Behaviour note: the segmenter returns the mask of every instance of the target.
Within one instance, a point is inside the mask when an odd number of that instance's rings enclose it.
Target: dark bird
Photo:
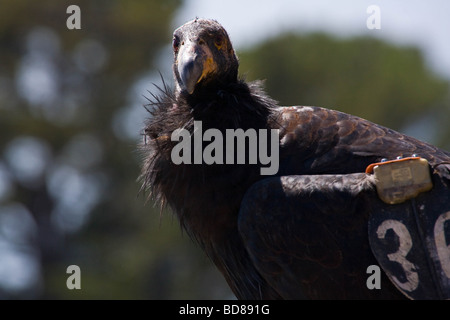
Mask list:
[[[264,92],[260,82],[249,83],[238,76],[238,59],[225,29],[215,20],[195,19],[176,29],[173,38],[175,88],[171,89],[164,83],[147,107],[150,114],[144,129],[145,142],[140,146],[144,158],[141,172],[142,189],[164,206],[168,205],[176,213],[183,229],[195,240],[221,272],[238,299],[399,299],[407,297],[421,299],[450,298],[450,214],[448,189],[450,185],[450,154],[431,145],[355,116],[319,107],[281,107]],[[228,148],[229,141],[219,139],[219,132],[225,138],[231,129],[237,132],[267,132],[267,140],[259,139],[257,162],[249,160],[255,152],[250,149],[251,136],[245,136],[248,142],[243,150],[237,143]],[[384,188],[391,203],[382,200],[379,182],[385,181],[374,173],[387,169],[394,186]],[[263,150],[271,151],[277,169],[273,175],[262,174],[261,169],[270,166],[261,156]],[[414,182],[415,176],[432,182],[432,187],[417,192],[417,185],[429,184],[422,181]],[[200,147],[196,131],[214,129],[208,138],[204,136]],[[370,266],[382,268],[379,276],[368,271]],[[425,175],[417,173],[425,158]],[[275,142],[269,138],[269,131],[278,133]],[[413,195],[404,196],[404,188],[413,190]],[[394,160],[399,156],[405,160],[381,162],[383,159]],[[215,161],[198,158],[207,155]],[[180,148],[181,141],[190,148]]]

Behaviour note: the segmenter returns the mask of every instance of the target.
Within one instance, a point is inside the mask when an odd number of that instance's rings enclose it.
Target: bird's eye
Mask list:
[[[174,52],[177,52],[179,48],[180,44],[180,40],[178,36],[174,36],[173,39],[172,44]]]
[[[215,37],[215,45],[219,51],[222,47],[224,42],[224,37],[221,35],[219,35]]]

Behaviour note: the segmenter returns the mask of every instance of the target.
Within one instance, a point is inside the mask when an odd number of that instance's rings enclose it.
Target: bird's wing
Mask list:
[[[342,175],[320,175],[275,177],[262,180],[251,187],[243,200],[239,216],[239,230],[253,263],[264,278],[283,298],[292,299],[310,298],[315,299],[325,299],[404,298],[390,282],[385,275],[381,277],[381,290],[369,290],[366,285],[367,267],[378,264],[371,251],[368,239],[368,222],[371,205],[379,200],[374,189],[373,178],[363,173]]]
[[[450,299],[450,191],[448,187],[448,181],[437,169],[431,176],[432,189],[427,192],[423,192],[411,199],[399,204],[391,205],[380,202],[373,203],[371,215],[369,219],[369,239],[372,250],[378,261],[393,283],[407,296],[414,299]],[[412,167],[410,172],[408,166],[390,171],[391,178],[409,179],[420,176]],[[393,193],[396,193],[395,189],[387,188]],[[399,176],[403,170],[403,177]]]
[[[450,154],[433,146],[360,118],[335,111],[316,107],[279,108],[280,146],[280,176],[260,181],[250,188],[242,202],[239,220],[239,230],[256,267],[264,278],[285,298],[391,298],[402,297],[400,290],[411,298],[450,297],[450,247],[450,173]],[[375,190],[373,176],[362,173],[368,165],[383,158],[394,159],[398,156],[409,156],[415,153],[427,159],[432,168],[434,189],[401,204],[387,204],[382,201]],[[380,265],[385,270],[391,281],[383,274],[380,290],[369,290],[366,284],[368,277],[367,268],[372,265]]]
[[[279,175],[306,174],[337,174],[363,172],[368,165],[379,161],[383,158],[394,159],[399,156],[408,157],[414,154],[427,159],[432,167],[445,163],[440,168],[441,174],[446,176],[450,183],[450,153],[418,140],[361,118],[333,110],[316,107],[302,107],[281,107],[275,112],[276,124],[280,129],[280,170]]]
[[[239,216],[239,230],[254,265],[267,282],[284,298],[342,299],[403,298],[400,291],[410,298],[419,299],[450,299],[450,193],[443,177],[436,173],[431,176],[433,185],[432,189],[402,203],[393,205],[383,202],[377,194],[378,178],[366,173],[340,175],[312,175],[275,177],[262,180],[251,187],[243,199]],[[378,288],[368,289],[369,276],[368,271],[369,266],[381,266],[386,273],[379,273]]]

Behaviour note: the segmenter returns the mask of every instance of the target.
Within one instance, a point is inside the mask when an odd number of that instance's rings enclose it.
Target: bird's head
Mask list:
[[[174,31],[173,38],[173,43],[174,59],[173,70],[176,83],[177,91],[192,95],[201,88],[205,88],[222,83],[228,83],[237,81],[238,69],[238,60],[235,53],[228,35],[224,28],[216,20],[196,19],[186,23]]]

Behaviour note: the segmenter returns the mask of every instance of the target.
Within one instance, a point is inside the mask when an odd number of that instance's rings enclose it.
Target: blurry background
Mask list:
[[[146,112],[143,106],[150,91],[156,91],[152,84],[162,84],[158,71],[171,84],[171,36],[173,29],[196,16],[217,19],[229,32],[241,61],[241,74],[249,80],[266,79],[267,92],[283,105],[317,105],[355,114],[450,150],[450,26],[448,1],[305,1],[231,0],[222,2],[209,0],[45,1],[14,0],[0,2],[0,299],[204,299],[233,298],[222,277],[187,236],[181,233],[176,220],[169,211],[161,212],[139,192],[138,178],[140,157],[136,150]],[[81,8],[81,30],[68,30],[66,8],[74,3]],[[68,265],[78,265],[81,270],[81,290],[67,290]],[[380,7],[381,29],[368,30],[366,22],[371,14],[365,11],[372,3]]]

